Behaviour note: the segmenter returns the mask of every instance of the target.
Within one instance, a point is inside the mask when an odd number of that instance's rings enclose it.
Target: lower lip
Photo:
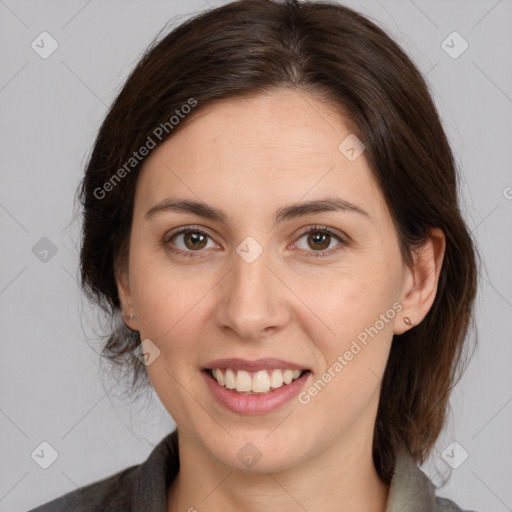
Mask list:
[[[212,393],[219,403],[231,411],[236,413],[252,415],[265,413],[273,411],[279,408],[293,399],[300,391],[303,388],[311,373],[310,371],[304,372],[299,378],[287,385],[285,383],[282,387],[268,393],[260,395],[246,395],[233,392],[224,387],[219,385],[208,372],[205,370],[201,372]]]

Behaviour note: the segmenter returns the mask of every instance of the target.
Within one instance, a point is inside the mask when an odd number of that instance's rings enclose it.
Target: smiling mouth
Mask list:
[[[234,393],[245,395],[260,395],[269,394],[282,387],[292,383],[306,373],[310,373],[310,370],[293,369],[279,369],[252,371],[239,370],[228,368],[211,368],[204,370],[218,385],[227,389]]]

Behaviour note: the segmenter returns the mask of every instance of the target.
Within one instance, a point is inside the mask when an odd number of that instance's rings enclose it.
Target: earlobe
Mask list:
[[[123,321],[129,329],[136,331],[138,330],[138,326],[132,301],[128,272],[125,270],[116,272],[116,280],[119,298],[121,304]]]
[[[422,246],[413,250],[413,268],[407,268],[407,273],[402,291],[403,319],[399,319],[394,329],[394,334],[401,334],[411,327],[420,323],[428,313],[435,299],[446,246],[446,239],[444,233],[438,228],[431,228],[430,236]],[[408,323],[405,318],[409,319]]]

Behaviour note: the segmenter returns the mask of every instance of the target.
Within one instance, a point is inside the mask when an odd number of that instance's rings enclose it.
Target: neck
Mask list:
[[[328,449],[304,463],[282,471],[255,473],[239,472],[204,456],[204,451],[190,438],[179,432],[180,471],[168,490],[168,512],[189,511],[205,509],[232,512],[243,510],[249,512],[266,512],[270,510],[278,512],[295,512],[299,510],[321,510],[325,512],[353,511],[376,512],[385,512],[389,486],[380,480],[373,463],[371,439],[356,442],[352,439],[331,444]]]

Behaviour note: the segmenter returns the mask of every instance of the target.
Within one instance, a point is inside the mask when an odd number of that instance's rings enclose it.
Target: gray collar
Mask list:
[[[386,512],[429,512],[437,510],[435,494],[435,488],[430,480],[417,465],[413,458],[407,451],[404,445],[401,445],[397,453],[395,469],[390,485],[387,504],[386,505]]]

